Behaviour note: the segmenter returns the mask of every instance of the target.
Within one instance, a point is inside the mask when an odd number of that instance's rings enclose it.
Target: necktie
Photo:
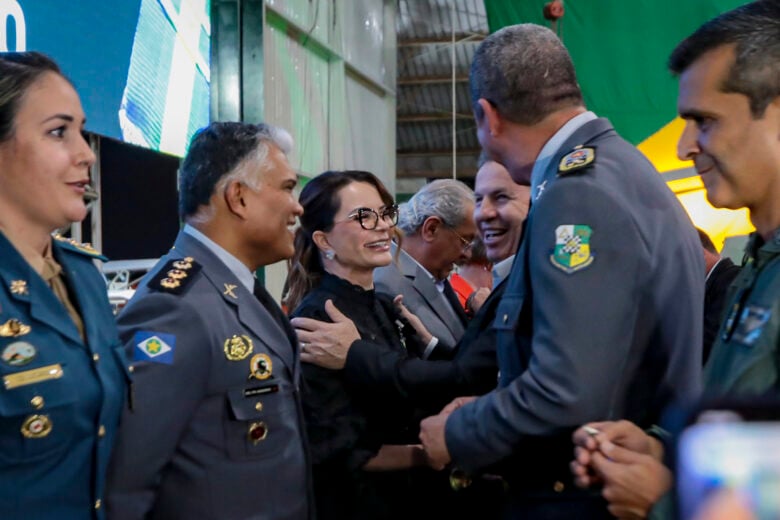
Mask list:
[[[448,280],[445,280],[443,286],[444,286],[443,293],[453,310],[456,314],[460,320],[463,325],[466,326],[468,322],[468,318],[454,290]]]
[[[53,257],[47,255],[42,259],[44,260],[43,269],[41,275],[52,290],[57,299],[62,303],[77,329],[82,340],[85,338],[83,321],[72,303],[66,286],[62,276],[62,268]]]
[[[280,325],[285,332],[293,346],[297,345],[297,337],[287,318],[259,280],[255,279],[253,293],[275,321]]]

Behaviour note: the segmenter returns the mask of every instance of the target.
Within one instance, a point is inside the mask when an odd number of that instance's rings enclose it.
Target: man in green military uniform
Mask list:
[[[687,124],[678,144],[679,158],[692,160],[706,188],[709,201],[716,207],[735,209],[747,207],[756,230],[747,247],[747,261],[729,289],[725,315],[705,368],[704,381],[706,393],[731,396],[762,394],[779,390],[778,351],[780,347],[780,4],[775,0],[760,0],[725,13],[702,26],[676,48],[670,59],[670,69],[681,77],[677,111]],[[660,462],[659,443],[627,421],[587,424],[575,432],[574,440],[578,447],[572,466],[578,485],[586,487],[594,483],[592,469],[604,485],[603,496],[609,497],[610,511],[617,516],[645,517],[653,507],[653,519],[667,514],[657,501],[671,486],[671,473]]]
[[[705,370],[705,388],[712,393],[759,393],[778,387],[777,351],[780,340],[780,3],[762,0],[725,16],[720,23],[708,23],[678,46],[670,60],[670,69],[681,76],[678,111],[687,124],[678,144],[678,156],[692,160],[707,190],[707,198],[715,207],[735,209],[746,207],[756,231],[751,237],[747,250],[748,260],[740,275],[731,286],[726,315]]]

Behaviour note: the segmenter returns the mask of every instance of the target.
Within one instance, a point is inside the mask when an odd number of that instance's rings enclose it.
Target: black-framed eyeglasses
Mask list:
[[[458,233],[455,229],[456,228],[448,227],[457,237],[460,240],[463,252],[467,251],[473,248],[475,244],[476,240],[469,241]]]
[[[398,222],[398,206],[394,204],[385,207],[380,213],[373,209],[365,207],[358,208],[349,214],[345,220],[357,220],[362,228],[366,230],[375,230],[378,225],[380,216],[385,223],[392,227],[396,226]]]

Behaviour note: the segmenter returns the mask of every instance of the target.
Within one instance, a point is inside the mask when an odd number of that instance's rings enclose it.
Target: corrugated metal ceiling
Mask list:
[[[397,31],[398,40],[397,115],[397,175],[398,179],[449,177],[453,176],[453,48],[455,67],[454,75],[455,119],[455,170],[458,179],[468,180],[474,176],[479,153],[468,90],[468,72],[474,50],[489,32],[483,0],[398,0]]]

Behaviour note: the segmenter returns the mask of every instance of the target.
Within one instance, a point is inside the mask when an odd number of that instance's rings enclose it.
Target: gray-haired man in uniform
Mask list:
[[[309,467],[298,388],[300,371],[297,342],[287,319],[253,274],[258,268],[292,256],[294,240],[289,228],[303,211],[293,192],[298,181],[285,156],[291,145],[289,134],[264,124],[214,123],[197,133],[179,171],[180,213],[185,224],[172,249],[141,282],[138,291],[119,317],[120,334],[134,365],[134,405],[124,413],[109,479],[107,501],[110,519],[303,519],[313,517]]]

